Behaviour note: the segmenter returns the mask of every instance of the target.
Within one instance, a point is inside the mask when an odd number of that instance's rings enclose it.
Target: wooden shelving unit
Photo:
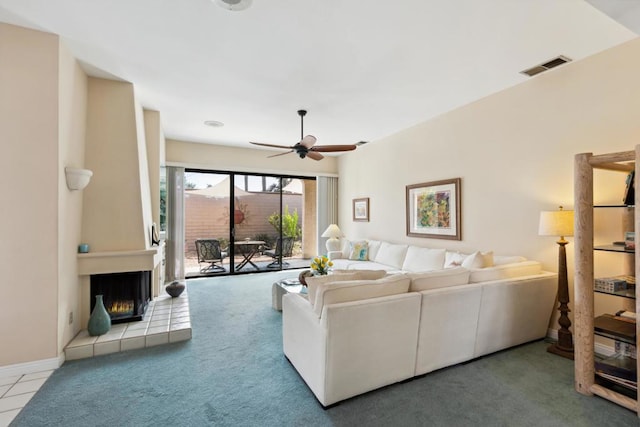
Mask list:
[[[574,163],[575,225],[575,238],[576,264],[574,281],[575,317],[574,321],[575,361],[575,387],[578,392],[587,395],[596,395],[609,400],[640,414],[640,405],[637,392],[628,387],[621,386],[608,380],[601,375],[596,376],[594,345],[595,341],[594,316],[594,251],[620,252],[621,261],[621,275],[630,275],[638,277],[638,252],[626,250],[621,246],[610,245],[594,247],[594,209],[611,208],[629,209],[625,205],[608,205],[594,206],[593,201],[594,169],[617,171],[627,174],[638,166],[635,160],[640,154],[640,145],[633,151],[596,155],[589,153],[576,154]],[[640,308],[637,287],[635,292],[608,293],[620,297],[622,309],[638,313]],[[630,223],[634,225],[636,240],[640,229],[640,213],[634,209]],[[638,361],[632,359],[631,370],[638,372]],[[635,345],[637,349],[639,329],[636,321],[635,330]],[[639,189],[638,182],[639,170],[635,171],[635,188]],[[629,369],[629,360],[623,360],[621,364]]]

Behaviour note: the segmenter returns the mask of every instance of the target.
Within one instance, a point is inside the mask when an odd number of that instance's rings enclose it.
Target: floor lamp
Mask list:
[[[557,242],[559,246],[558,277],[558,297],[560,317],[558,321],[560,328],[558,332],[558,341],[547,348],[548,352],[562,356],[570,359],[574,359],[573,337],[569,328],[571,325],[568,315],[569,310],[568,306],[569,300],[568,280],[567,273],[566,252],[565,247],[568,242],[564,237],[567,236],[573,236],[574,228],[574,211],[565,211],[561,205],[558,211],[544,211],[540,213],[539,231],[539,235],[544,236],[559,236],[560,238]]]

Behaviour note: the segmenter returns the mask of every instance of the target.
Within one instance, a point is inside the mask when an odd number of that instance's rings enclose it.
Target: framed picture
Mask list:
[[[461,195],[460,190],[461,178],[450,179],[411,185],[406,186],[406,228],[408,236],[457,240],[461,240]]]
[[[360,221],[369,222],[369,198],[359,198],[357,199],[353,199],[353,221]]]

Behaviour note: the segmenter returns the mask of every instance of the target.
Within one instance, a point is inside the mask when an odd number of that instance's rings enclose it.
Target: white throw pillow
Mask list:
[[[438,249],[422,248],[414,246],[409,246],[402,266],[402,270],[416,272],[424,271],[439,270],[444,268],[445,255],[446,251],[445,249]]]
[[[368,252],[369,260],[375,260],[381,244],[381,241],[373,240],[368,240]]]
[[[465,268],[460,266],[451,268],[421,273],[410,273],[409,276],[411,279],[410,291],[421,291],[459,285],[463,285],[469,283],[470,272]]]
[[[468,255],[457,252],[453,252],[447,251],[445,255],[445,265],[444,263],[445,268],[447,268],[461,266],[463,261],[467,258]]]
[[[358,241],[351,242],[350,253],[349,258],[350,260],[365,261],[369,260],[368,253],[368,244],[366,240]]]
[[[479,251],[477,251],[467,257],[462,263],[462,267],[469,269],[484,268],[493,266],[493,251],[483,253]]]
[[[407,275],[401,274],[392,274],[376,280],[357,280],[338,282],[331,282],[318,285],[314,310],[317,316],[321,318],[322,310],[325,305],[374,298],[403,293],[408,291],[410,284],[410,279]]]
[[[374,260],[376,262],[392,266],[401,270],[404,260],[408,247],[407,245],[391,244],[386,242],[382,242]]]
[[[471,270],[469,280],[470,283],[475,283],[508,279],[533,275],[540,274],[542,270],[541,262],[533,261],[525,261],[516,263],[508,264],[486,268]]]

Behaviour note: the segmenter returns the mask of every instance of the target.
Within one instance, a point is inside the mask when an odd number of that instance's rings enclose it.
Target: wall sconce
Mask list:
[[[81,190],[85,188],[88,184],[93,173],[91,170],[65,167],[65,172],[67,185],[70,190]]]

